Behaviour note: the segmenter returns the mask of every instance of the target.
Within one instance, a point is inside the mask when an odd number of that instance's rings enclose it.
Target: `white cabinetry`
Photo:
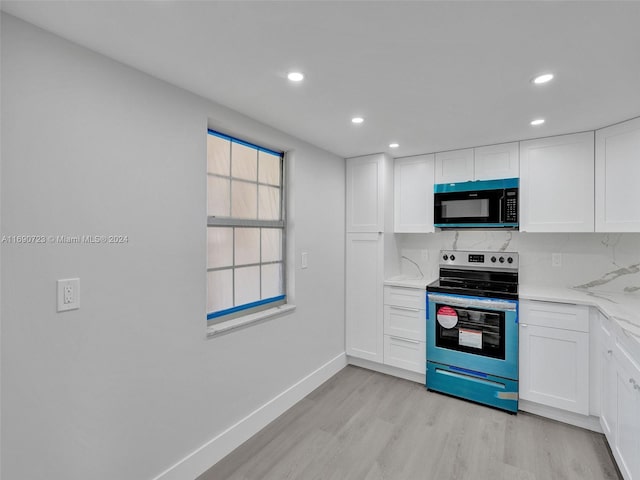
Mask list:
[[[426,327],[426,294],[424,289],[410,288],[391,286],[384,286],[384,360],[385,364],[425,374],[426,353],[425,337]]]
[[[434,232],[433,215],[434,154],[396,159],[394,165],[394,232],[399,233],[423,233]]]
[[[600,424],[605,435],[611,444],[613,443],[617,417],[616,408],[616,377],[613,353],[614,339],[612,329],[611,321],[600,314],[600,328],[599,332],[600,340],[600,385],[601,390],[600,407]]]
[[[353,233],[347,235],[346,263],[346,354],[373,361],[382,362],[383,358],[382,332],[383,240],[382,234],[373,233]]]
[[[519,157],[518,142],[500,144],[481,147],[436,153],[435,158],[435,184],[446,183],[509,178],[517,178],[519,174]]]
[[[640,117],[632,120],[596,131],[595,178],[595,209],[596,231],[603,232],[640,232],[640,187],[640,121]]]
[[[459,150],[435,153],[435,183],[439,184],[441,183],[462,182],[474,180],[474,153],[472,148],[468,149]]]
[[[515,178],[519,177],[519,149],[518,142],[508,143],[474,148],[475,180],[484,180],[510,178]]]
[[[606,372],[607,382],[602,391],[604,401],[609,402],[608,408],[601,418],[602,425],[619,468],[625,480],[640,480],[640,366],[637,355],[638,349],[636,344],[636,355],[631,355],[633,341],[617,328],[617,332],[611,336],[613,355],[610,369]],[[608,349],[607,355],[611,357]]]
[[[533,301],[520,301],[520,398],[544,405],[584,415],[589,415],[589,309],[585,306]]]
[[[532,232],[594,232],[594,132],[558,136],[520,142],[520,230]]]
[[[633,360],[621,344],[616,343],[614,350],[616,366],[616,388],[617,400],[616,404],[617,416],[614,450],[614,454],[617,458],[619,467],[625,479],[634,480],[640,479],[640,367]]]
[[[346,277],[346,353],[351,356],[382,363],[383,359],[383,286],[385,259],[390,257],[384,247],[391,247],[392,239],[385,239],[384,230],[390,231],[390,222],[392,218],[392,200],[390,196],[393,184],[393,168],[392,159],[384,154],[346,159],[347,194]]]
[[[369,155],[367,156],[347,159],[346,170],[346,210],[347,232],[380,232],[384,231],[385,195],[385,179],[392,174],[387,171],[391,166],[385,155]]]

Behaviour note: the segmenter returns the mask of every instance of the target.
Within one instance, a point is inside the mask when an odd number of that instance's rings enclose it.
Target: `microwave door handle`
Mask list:
[[[505,198],[504,192],[503,194],[499,199],[499,210],[498,221],[500,222],[504,222],[505,220],[503,217],[503,205]]]

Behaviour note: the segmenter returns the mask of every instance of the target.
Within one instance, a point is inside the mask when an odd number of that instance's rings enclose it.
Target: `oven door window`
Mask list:
[[[435,343],[437,347],[505,360],[505,312],[489,310],[483,310],[479,308],[466,308],[449,306],[444,304],[436,304],[435,335]]]

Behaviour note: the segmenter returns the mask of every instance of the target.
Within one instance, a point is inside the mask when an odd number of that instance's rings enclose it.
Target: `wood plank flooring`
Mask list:
[[[525,413],[514,415],[429,391],[423,385],[352,366],[348,366],[210,469],[196,480],[281,480],[285,479],[324,480],[467,480],[621,480],[603,435]]]

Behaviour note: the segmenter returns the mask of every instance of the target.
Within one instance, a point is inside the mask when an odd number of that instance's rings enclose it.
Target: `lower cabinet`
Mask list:
[[[613,434],[613,442],[609,441],[621,472],[626,480],[640,480],[640,366],[634,362],[623,346],[616,341],[614,348],[615,382],[615,409],[616,419]]]
[[[544,405],[584,415],[589,415],[589,307],[584,306],[535,301],[520,301],[519,353],[520,389],[520,398]]]
[[[617,420],[616,373],[613,354],[614,342],[611,321],[600,314],[599,344],[600,354],[600,384],[601,388],[600,411],[600,424],[605,435],[610,443],[613,443],[615,435],[617,429],[616,424]]]
[[[376,233],[350,233],[347,235],[346,262],[346,353],[351,356],[377,362],[383,362],[382,314],[383,258],[383,235]]]
[[[420,373],[425,373],[425,342],[387,335],[384,335],[384,364]]]
[[[383,360],[384,364],[420,373],[425,373],[426,351],[425,337],[426,327],[426,294],[424,289],[389,286],[384,286],[384,351]]]

